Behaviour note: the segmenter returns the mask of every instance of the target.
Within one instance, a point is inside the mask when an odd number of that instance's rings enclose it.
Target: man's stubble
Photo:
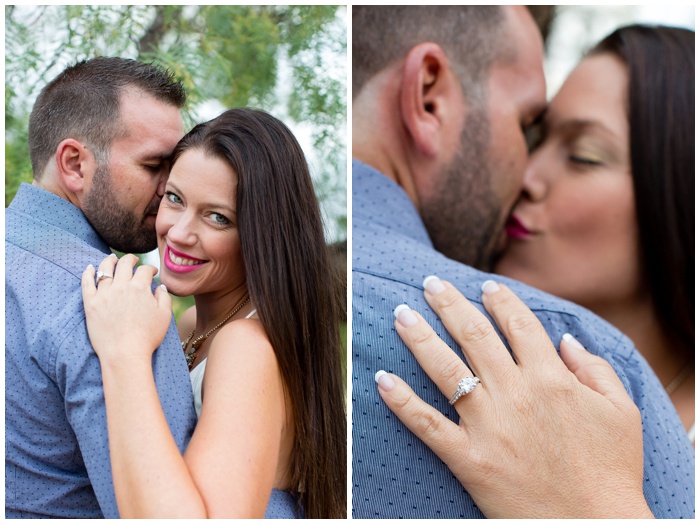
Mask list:
[[[489,270],[498,248],[501,233],[499,225],[500,205],[492,188],[493,180],[488,157],[490,137],[488,118],[483,111],[472,109],[465,122],[460,138],[461,146],[450,165],[437,177],[433,193],[421,203],[421,216],[435,248],[449,258],[482,270]]]
[[[96,170],[92,187],[82,207],[82,211],[94,228],[110,248],[127,253],[147,253],[157,248],[157,240],[155,228],[145,222],[147,215],[157,213],[159,203],[151,203],[144,214],[140,216],[134,211],[121,206],[111,184],[111,173],[109,167],[105,165],[99,165]]]

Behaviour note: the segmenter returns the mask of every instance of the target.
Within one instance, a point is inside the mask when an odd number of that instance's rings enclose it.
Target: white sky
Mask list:
[[[559,6],[548,42],[545,70],[549,98],[555,93],[586,51],[618,27],[634,23],[642,23],[677,26],[695,29],[695,5],[677,5],[661,4],[659,5],[633,6],[628,5],[622,6],[605,5],[589,6]]]

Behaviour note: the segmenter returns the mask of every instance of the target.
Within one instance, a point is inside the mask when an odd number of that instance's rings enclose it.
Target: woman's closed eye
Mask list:
[[[598,166],[603,164],[602,159],[594,155],[572,154],[568,156],[569,161],[575,164],[582,166]]]

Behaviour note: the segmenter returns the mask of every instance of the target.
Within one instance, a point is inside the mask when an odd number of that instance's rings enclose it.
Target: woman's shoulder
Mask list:
[[[239,369],[243,366],[248,369],[253,368],[271,368],[277,371],[277,358],[263,326],[259,320],[252,318],[233,321],[220,328],[218,335],[212,342],[209,352],[209,359],[215,359],[222,364],[228,363],[235,366]]]

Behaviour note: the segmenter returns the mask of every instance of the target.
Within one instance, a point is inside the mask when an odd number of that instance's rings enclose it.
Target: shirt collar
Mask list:
[[[407,236],[432,248],[432,243],[418,211],[404,190],[395,182],[377,170],[353,158],[352,165],[352,186],[353,222],[356,217],[367,220],[384,227],[393,233]]]
[[[42,188],[26,183],[22,183],[9,207],[13,211],[28,215],[37,220],[66,231],[82,240],[89,245],[106,253],[110,253],[109,247],[91,225],[81,210],[68,201]]]

